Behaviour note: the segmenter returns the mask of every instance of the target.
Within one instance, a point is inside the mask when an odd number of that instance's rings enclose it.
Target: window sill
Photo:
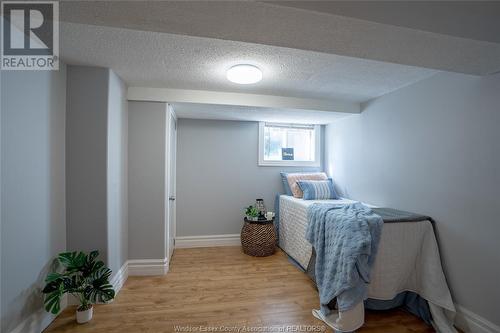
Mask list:
[[[320,162],[318,161],[267,161],[259,161],[258,165],[261,166],[266,166],[285,167],[320,167]]]

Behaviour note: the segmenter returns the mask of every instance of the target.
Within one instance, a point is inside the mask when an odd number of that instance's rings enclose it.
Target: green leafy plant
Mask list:
[[[259,216],[259,211],[256,207],[251,205],[246,208],[245,213],[246,216],[255,218]]]
[[[113,299],[115,295],[115,291],[109,282],[109,278],[112,272],[102,261],[96,260],[99,254],[99,251],[92,251],[88,255],[82,252],[67,252],[59,254],[57,259],[60,265],[64,269],[60,272],[49,273],[45,279],[46,285],[42,291],[45,295],[44,304],[46,311],[55,314],[60,313],[60,303],[64,294],[70,294],[79,299],[80,305],[77,310],[82,311],[89,309],[94,304],[107,302]]]

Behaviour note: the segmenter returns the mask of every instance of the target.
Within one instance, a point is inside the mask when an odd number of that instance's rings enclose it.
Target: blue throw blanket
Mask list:
[[[320,297],[321,310],[325,316],[331,312],[327,305],[336,297],[339,311],[345,311],[352,308],[367,297],[367,285],[370,281],[370,272],[374,262],[382,229],[383,220],[370,209],[360,203],[346,205],[330,204],[313,204],[308,209],[308,217],[309,221],[306,238],[313,246],[316,252],[315,275]]]

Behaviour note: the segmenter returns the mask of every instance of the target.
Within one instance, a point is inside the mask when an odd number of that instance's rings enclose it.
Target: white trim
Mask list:
[[[465,308],[457,304],[455,304],[457,312],[455,320],[455,324],[458,328],[467,333],[500,333],[500,326],[497,325],[480,316]]]
[[[115,297],[119,292],[128,278],[128,261],[126,261],[118,271],[111,277],[110,282],[110,283],[115,291]],[[67,298],[67,304],[70,305],[79,305],[79,299],[74,296],[68,293]],[[113,302],[113,300],[112,300],[107,303],[109,303]]]
[[[162,139],[165,144],[165,157],[164,159],[165,163],[164,167],[163,188],[163,225],[165,226],[163,238],[163,246],[164,252],[163,254],[166,259],[168,256],[169,239],[170,223],[170,199],[169,201],[170,193],[169,187],[170,179],[170,168],[171,164],[170,157],[170,104],[166,102],[165,107],[165,137]]]
[[[170,113],[171,113],[176,121],[178,120],[177,114],[176,113],[172,105],[173,104],[167,103]]]
[[[340,112],[344,113],[357,114],[361,113],[361,108],[360,103],[338,100],[332,100],[290,97],[285,96],[263,95],[244,93],[237,93],[210,91],[161,88],[135,87],[129,87],[127,97],[128,101],[147,101],[177,103],[193,103],[208,104],[231,105],[257,107],[278,108],[309,110],[314,110],[330,112]]]
[[[225,234],[223,235],[216,235],[194,236],[188,236],[176,237],[175,242],[175,248],[185,248],[208,247],[231,246],[237,246],[241,245],[240,234]]]
[[[168,257],[163,259],[136,259],[128,261],[128,276],[145,276],[160,275],[164,275],[168,272],[169,266],[168,261]]]
[[[137,276],[156,275],[163,275],[167,273],[168,269],[168,259],[163,259],[129,260],[128,259],[109,281],[112,284],[116,294],[119,293],[126,281],[129,275]],[[38,333],[43,331],[57,316],[53,315],[50,313],[46,312],[44,308],[41,308],[29,316],[20,323],[12,330],[8,333]],[[69,305],[77,305],[79,304],[77,299],[71,295],[65,295],[61,301],[61,312]]]
[[[172,117],[175,123],[175,130],[177,134],[178,121],[177,116],[171,104],[167,103],[167,113],[166,146],[166,162],[165,191],[165,209],[166,237],[165,241],[166,255],[169,261],[175,247],[176,225],[176,202],[172,202],[173,211],[170,215],[170,209],[171,207],[169,197],[172,196],[176,197],[176,177],[170,179],[172,170],[176,171],[175,166],[176,168],[175,161],[171,161],[172,152],[170,151],[171,145],[170,141],[171,137]],[[177,136],[175,139],[174,153],[175,159],[177,158]],[[172,253],[170,253],[170,239],[172,239],[174,244],[172,244]],[[173,184],[173,193],[170,193],[170,184]],[[170,219],[171,215],[173,216],[173,223]],[[171,225],[173,235],[170,235]]]
[[[128,271],[128,261],[126,261],[122,266],[114,275],[110,280],[110,282],[113,287],[115,291],[115,296],[120,291],[127,279],[129,274]]]
[[[12,330],[8,333],[39,333],[48,327],[51,323],[58,315],[54,315],[45,311],[43,307],[33,313],[22,321]],[[61,299],[61,309],[60,313],[66,308],[68,304],[66,295]]]
[[[38,310],[32,314],[24,320],[15,328],[8,333],[38,333],[42,332],[45,328],[49,326],[52,321],[57,317],[51,313],[47,313],[43,308]]]
[[[314,125],[315,139],[315,161],[268,161],[264,160],[264,129],[266,122],[259,122],[258,147],[258,166],[281,166],[279,167],[287,166],[310,167],[320,167],[321,163],[321,151],[322,147],[321,136],[321,125]]]

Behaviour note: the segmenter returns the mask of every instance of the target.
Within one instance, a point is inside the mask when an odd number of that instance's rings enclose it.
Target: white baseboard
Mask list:
[[[138,276],[161,275],[165,275],[168,271],[168,258],[163,259],[129,260],[111,277],[110,282],[114,288],[116,295],[121,290],[129,275]],[[57,316],[46,312],[43,307],[32,314],[20,323],[12,330],[7,333],[41,333]],[[69,305],[78,305],[79,303],[77,299],[71,295],[66,295],[61,302],[61,312]]]
[[[126,281],[128,277],[128,261],[126,261],[118,271],[113,275],[112,276],[110,280],[110,283],[113,287],[115,291],[115,296],[117,295],[123,286]],[[68,305],[79,305],[79,300],[75,297],[72,295],[68,295],[68,302],[67,300]]]
[[[165,275],[168,271],[169,266],[168,265],[168,258],[162,259],[142,259],[138,260],[136,259],[128,261],[128,276],[144,276]]]
[[[500,333],[500,326],[497,325],[480,316],[465,308],[459,305],[456,305],[456,309],[457,311],[455,320],[455,324],[458,328],[467,333]]]
[[[42,308],[35,312],[27,318],[20,323],[17,327],[13,329],[10,333],[38,333],[42,332],[45,328],[49,326],[50,324],[56,317],[55,315],[48,313]]]
[[[118,271],[114,274],[110,280],[110,282],[114,289],[116,295],[120,291],[127,279],[129,274],[128,269],[129,261],[126,261]]]
[[[240,234],[225,234],[223,235],[217,235],[195,236],[184,236],[175,238],[175,248],[186,248],[207,247],[230,246],[236,246],[241,245]]]
[[[50,324],[57,316],[50,313],[46,312],[44,308],[40,308],[18,324],[14,329],[8,333],[39,333],[46,329]],[[67,306],[67,297],[64,296],[61,301],[61,313]]]

